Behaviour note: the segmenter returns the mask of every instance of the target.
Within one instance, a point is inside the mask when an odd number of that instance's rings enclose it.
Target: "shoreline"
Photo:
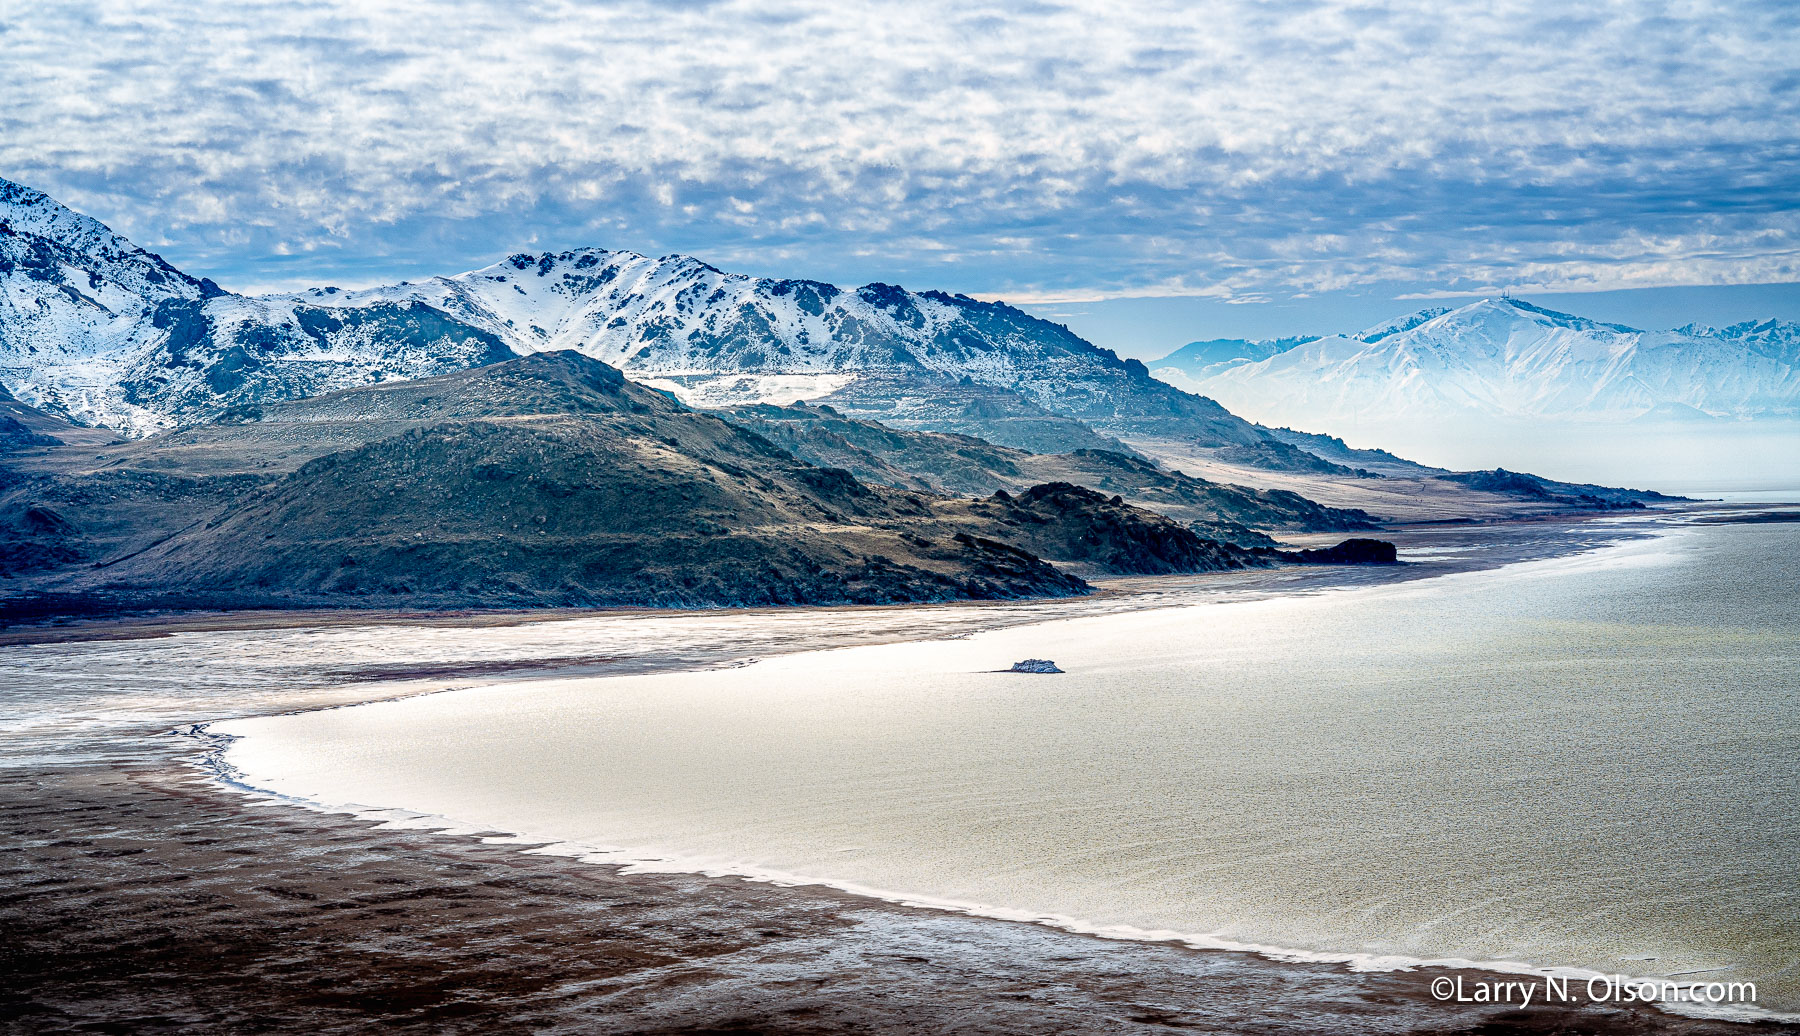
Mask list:
[[[1276,963],[1330,965],[1352,971],[1408,974],[1445,972],[1486,982],[1494,976],[1568,982],[1578,986],[1595,979],[1620,986],[1668,982],[1673,979],[1602,972],[1580,966],[1451,957],[1424,958],[1354,951],[1316,950],[1229,940],[1206,934],[1101,924],[1079,918],[881,888],[817,875],[719,865],[655,847],[617,848],[565,841],[530,832],[499,832],[440,814],[419,813],[402,805],[370,806],[325,802],[291,796],[254,784],[225,758],[239,735],[213,731],[212,724],[202,724],[190,733],[212,746],[196,763],[227,791],[324,815],[343,816],[396,830],[421,831],[498,846],[510,846],[527,854],[563,857],[607,869],[620,876],[675,874],[742,881],[779,888],[830,892],[904,908],[944,912],[992,921],[1040,926],[1078,936],[1136,944],[1167,944],[1196,952],[1252,955]],[[1800,1025],[1800,1012],[1781,1012],[1752,1005],[1664,1002],[1648,1005],[1672,1016],[1739,1024]],[[1660,532],[1619,537],[1604,546],[1432,576],[1466,576],[1509,569],[1597,561],[1636,542],[1680,535],[1678,526]],[[1368,591],[1419,580],[1415,577],[1335,589]],[[1675,986],[1705,986],[1700,982],[1673,982]]]
[[[222,758],[237,735],[214,733],[203,724],[190,733],[215,745],[195,765],[222,789],[263,802],[374,825],[378,829],[430,835],[537,856],[554,857],[605,870],[620,878],[655,875],[738,881],[808,895],[834,895],[895,908],[963,916],[983,922],[1043,928],[1080,938],[1127,944],[1166,946],[1194,953],[1256,958],[1274,964],[1329,966],[1349,973],[1407,975],[1425,982],[1444,972],[1469,985],[1503,985],[1524,979],[1535,985],[1550,981],[1591,992],[1588,997],[1560,1000],[1553,1009],[1600,1006],[1625,998],[1617,989],[1644,986],[1702,987],[1708,983],[1671,981],[1680,976],[1636,976],[1575,966],[1452,957],[1423,958],[1352,951],[1313,950],[1228,940],[1209,935],[1096,923],[1073,917],[870,887],[855,882],[768,870],[722,868],[657,849],[624,850],[493,830],[437,814],[423,814],[401,807],[335,805],[290,796],[251,784]],[[1800,1012],[1782,1012],[1751,1005],[1706,1006],[1682,1001],[1647,1001],[1632,1009],[1657,1011],[1674,1017],[1733,1025],[1733,1031],[1800,1031]],[[1612,996],[1592,997],[1595,981]]]
[[[581,608],[404,608],[316,607],[177,610],[152,609],[47,615],[0,625],[0,646],[153,638],[192,632],[237,632],[388,625],[424,628],[485,629],[592,618],[687,615],[705,616],[795,613],[856,613],[973,608],[1001,611],[1034,606],[1082,607],[1097,602],[1112,603],[1152,588],[1207,588],[1241,583],[1251,593],[1297,579],[1322,589],[1345,583],[1431,578],[1453,569],[1410,566],[1403,557],[1401,566],[1287,566],[1270,569],[1214,572],[1169,576],[1119,576],[1091,578],[1095,593],[1079,597],[846,605],[672,609],[637,606]],[[1776,504],[1698,502],[1648,510],[1535,515],[1501,519],[1423,521],[1394,525],[1370,534],[1391,540],[1404,551],[1445,538],[1484,541],[1499,533],[1552,529],[1591,529],[1592,543],[1503,553],[1460,570],[1480,570],[1588,549],[1632,533],[1601,533],[1611,522],[1644,522],[1729,511],[1760,512]],[[1286,533],[1281,543],[1296,548],[1333,544],[1351,533]]]
[[[412,943],[461,938],[444,915],[485,911],[482,931],[519,942],[500,963],[483,964],[483,994],[529,982],[534,965],[571,981],[569,960],[544,961],[533,939],[586,946],[596,917],[582,905],[603,888],[624,904],[604,911],[602,927],[632,936],[592,961],[607,992],[536,1015],[517,1005],[467,1018],[468,1031],[504,1031],[528,1015],[542,1027],[630,1031],[685,1031],[744,1022],[775,1031],[825,1031],[856,1026],[929,1031],[961,1026],[1082,1032],[1199,1024],[1255,1031],[1429,1031],[1501,1024],[1513,1031],[1670,1032],[1795,1031],[1777,1020],[1723,1022],[1617,1004],[1496,1005],[1444,1004],[1430,998],[1429,981],[1435,974],[1490,975],[1479,968],[1450,971],[1429,962],[1412,971],[1359,971],[1336,962],[1278,960],[1238,949],[1199,949],[1163,941],[1126,941],[1058,930],[1033,921],[952,914],[940,909],[874,900],[818,885],[792,887],[698,874],[657,874],[441,831],[395,829],[375,820],[303,810],[269,810],[269,800],[219,786],[189,739],[161,738],[150,759],[75,768],[73,785],[104,781],[107,771],[142,771],[125,783],[172,794],[174,810],[149,828],[159,834],[192,809],[233,818],[229,823],[280,831],[290,854],[250,864],[233,849],[255,853],[257,835],[236,846],[202,828],[194,846],[205,865],[250,869],[236,895],[267,900],[261,889],[303,884],[261,908],[283,925],[311,916],[341,877],[292,864],[327,844],[360,845],[357,867],[393,866],[384,881],[437,887],[451,874],[480,872],[501,883],[446,894]],[[1147,593],[1113,587],[1105,608],[1081,608],[1086,600],[939,607],[963,612],[942,636],[1075,615],[1167,606],[1195,596],[1222,599],[1314,592],[1345,586],[1307,580],[1298,585],[1202,586]],[[552,674],[527,664],[498,673],[414,669],[408,677],[297,692],[291,699],[247,703],[250,716],[305,711],[449,689],[436,681],[455,675],[495,675],[503,682]],[[754,943],[728,953],[757,959],[669,1005],[616,986],[621,974],[637,975],[652,991],[668,981],[661,971],[715,970],[714,956],[688,943],[698,915],[711,938]],[[442,1031],[464,1017],[436,1000],[430,1009],[376,998],[351,1008],[342,1027],[313,1016],[303,996],[287,1017],[325,1031],[351,1031],[375,1022]],[[378,892],[353,894],[349,915],[339,888],[337,917],[375,915],[330,938],[393,939]],[[526,912],[511,877],[523,870],[561,890]],[[1448,568],[1422,565],[1375,585],[1515,563],[1504,560]],[[672,658],[633,660],[632,672],[729,662]],[[235,988],[232,1010],[249,1009],[271,992],[262,984]],[[918,623],[900,623],[861,642],[916,639]],[[0,1000],[0,1018],[32,1005],[30,989]],[[356,987],[369,982],[327,962],[315,971]],[[189,1016],[182,1028],[234,1027],[213,1017]],[[253,917],[230,925],[233,938],[254,938]],[[30,901],[9,897],[0,903],[0,922]],[[147,996],[116,983],[111,995],[132,1003]],[[433,959],[402,951],[408,969],[429,968]],[[77,884],[108,884],[88,873],[92,860],[73,874]],[[0,796],[8,815],[26,806],[21,796]],[[131,629],[130,641],[192,630],[143,631]],[[119,637],[33,643],[104,645]],[[483,627],[556,620],[535,614]],[[181,847],[146,848],[138,838],[132,853],[177,852]],[[1613,542],[1643,534],[1617,530],[1601,539]],[[1579,545],[1545,557],[1577,555],[1592,547]],[[285,875],[273,883],[259,875],[265,866]],[[911,606],[855,610],[933,612]],[[9,770],[4,791],[16,791],[18,773]],[[795,986],[795,967],[813,977]],[[1284,1024],[1270,1009],[1300,1020]]]
[[[83,1031],[102,1021],[146,1031],[364,1031],[373,1026],[408,1032],[980,1031],[1093,1033],[1166,1031],[1172,1026],[1284,1033],[1473,1031],[1499,1026],[1513,1033],[1748,1033],[1796,1031],[1775,1023],[1716,1022],[1609,1003],[1518,1006],[1441,1003],[1432,998],[1430,980],[1443,971],[1357,973],[1338,965],[1267,960],[1256,955],[1088,937],[1026,924],[888,904],[818,887],[790,888],[694,875],[637,874],[426,831],[389,831],[372,822],[265,809],[233,810],[177,780],[158,790],[199,821],[182,834],[193,843],[245,837],[250,852],[303,849],[332,872],[239,856],[235,910],[254,910],[266,932],[184,903],[164,930],[123,932],[104,915],[79,952],[48,983],[15,966],[26,1005],[0,1000],[0,1013],[37,1032]],[[92,976],[89,959],[115,953],[121,933],[126,957],[162,972]],[[169,968],[188,968],[204,981],[170,981]],[[475,1009],[471,995],[499,1005]],[[71,921],[86,911],[56,911]]]

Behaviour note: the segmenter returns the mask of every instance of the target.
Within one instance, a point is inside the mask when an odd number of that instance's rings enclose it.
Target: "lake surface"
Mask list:
[[[403,810],[645,865],[824,882],[859,891],[1127,935],[1179,935],[1202,945],[1249,945],[1388,966],[1409,959],[1454,959],[1756,982],[1762,1008],[1800,1010],[1800,524],[1694,526],[1572,558],[1390,586],[1045,622],[953,639],[787,655],[725,670],[519,683],[297,715],[216,723],[214,730],[237,737],[226,757],[248,784],[330,807]],[[1026,657],[1052,658],[1068,672],[1047,677],[994,672]]]

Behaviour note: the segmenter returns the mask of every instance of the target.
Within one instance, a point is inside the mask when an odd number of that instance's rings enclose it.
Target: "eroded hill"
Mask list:
[[[0,475],[0,520],[10,532],[4,562],[13,598],[128,606],[500,606],[632,604],[667,606],[860,603],[1069,595],[1087,591],[1082,575],[1207,569],[1269,563],[1147,511],[1092,493],[1049,493],[1024,510],[866,482],[846,470],[806,463],[758,433],[686,406],[578,353],[541,354],[453,374],[232,411],[221,421],[132,442],[76,447],[37,444],[8,452]],[[1067,535],[1069,529],[1107,531],[1105,536]]]

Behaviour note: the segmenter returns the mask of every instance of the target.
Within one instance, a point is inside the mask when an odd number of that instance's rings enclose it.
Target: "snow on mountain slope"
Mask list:
[[[0,382],[24,403],[85,424],[104,425],[135,436],[214,416],[231,405],[307,395],[389,379],[428,376],[513,356],[499,339],[414,302],[383,303],[348,312],[277,300],[252,299],[226,292],[208,280],[192,278],[90,219],[29,188],[0,179]]]
[[[1449,312],[1447,307],[1434,307],[1389,320],[1349,336],[1355,339],[1366,342],[1374,342],[1401,332],[1407,331]]]
[[[1211,401],[1183,393],[1151,377],[1144,365],[1096,347],[1059,325],[1034,318],[1010,306],[932,291],[918,293],[880,282],[849,290],[815,281],[766,279],[728,273],[686,256],[651,259],[636,253],[585,249],[554,254],[513,256],[494,266],[460,275],[339,295],[315,290],[288,297],[293,304],[353,307],[407,301],[423,303],[496,335],[518,352],[572,348],[625,370],[635,378],[668,384],[693,402],[708,405],[830,397],[834,405],[880,419],[964,431],[956,422],[972,412],[979,428],[1005,442],[1014,421],[1034,422],[1035,436],[1057,415],[1085,422],[1110,434],[1188,435],[1211,442],[1255,443],[1261,434]],[[985,386],[1018,398],[980,391],[947,414],[941,405],[951,386]],[[1092,432],[1070,429],[1061,448],[1091,445]],[[934,406],[917,406],[922,385]]]
[[[1263,360],[1320,339],[1317,334],[1263,340],[1217,339],[1194,341],[1150,364],[1154,375],[1177,384],[1191,383],[1215,376],[1236,367]],[[1373,342],[1412,328],[1449,311],[1444,308],[1432,308],[1394,319],[1345,337],[1365,342]]]
[[[1216,339],[1193,341],[1150,365],[1158,377],[1165,368],[1187,378],[1199,378],[1213,375],[1234,367],[1265,359],[1302,344],[1316,340],[1318,336],[1301,336],[1274,340]]]
[[[819,282],[768,280],[726,273],[686,256],[652,259],[635,253],[588,249],[554,255],[517,255],[480,271],[335,296],[318,289],[293,296],[294,301],[337,306],[363,306],[384,302],[421,301],[499,336],[519,353],[572,348],[613,365],[667,376],[760,374],[795,375],[913,369],[922,365],[943,371],[957,365],[947,355],[978,365],[990,344],[959,335],[952,308],[935,302],[917,306],[905,290],[875,284],[853,293]]]
[[[198,304],[218,288],[188,277],[89,218],[69,210],[35,190],[0,179],[0,369],[10,390],[23,401],[55,412],[116,416],[113,357],[139,352],[164,330],[156,325],[173,307]]]
[[[1720,328],[1692,324],[1676,329],[1676,333],[1739,343],[1760,354],[1789,365],[1800,364],[1800,324],[1775,320],[1747,321]]]
[[[142,435],[170,425],[209,420],[231,406],[309,395],[386,380],[429,376],[541,350],[574,349],[703,404],[824,397],[858,415],[918,427],[991,434],[997,441],[1039,451],[1119,446],[1097,431],[1181,436],[1208,443],[1257,443],[1262,433],[1217,405],[1152,378],[1145,367],[1004,304],[874,283],[851,291],[818,282],[764,279],[725,273],[697,260],[590,249],[543,256],[516,255],[485,270],[357,292],[329,288],[258,298],[236,295],[181,273],[102,226],[31,189],[0,181],[0,383],[26,403],[75,420]]]
[[[1452,311],[1419,314],[1351,336],[1333,336],[1303,343],[1259,361],[1192,373],[1159,365],[1159,374],[1261,421],[1314,427],[1364,423],[1376,415],[1388,420],[1546,419],[1618,422],[1675,404],[1733,419],[1800,415],[1800,326],[1772,321],[1717,329],[1689,327],[1671,331],[1647,331],[1589,320],[1505,298],[1484,300]]]

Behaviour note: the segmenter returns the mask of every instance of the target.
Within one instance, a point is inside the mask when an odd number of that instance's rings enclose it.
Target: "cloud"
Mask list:
[[[1069,299],[1164,294],[1244,299],[1397,282],[1448,292],[1491,284],[1606,287],[1800,280],[1800,89],[1792,70],[1800,19],[1788,2],[1656,6],[1505,2],[1477,12],[1430,3],[1152,3],[1098,6],[920,2],[901,6],[758,2],[495,5],[475,2],[153,4],[122,0],[99,9],[19,4],[0,27],[0,174],[43,188],[195,271],[238,287],[350,283],[466,268],[515,250],[590,245],[697,254],[722,267],[849,281],[880,279],[1002,296]]]

